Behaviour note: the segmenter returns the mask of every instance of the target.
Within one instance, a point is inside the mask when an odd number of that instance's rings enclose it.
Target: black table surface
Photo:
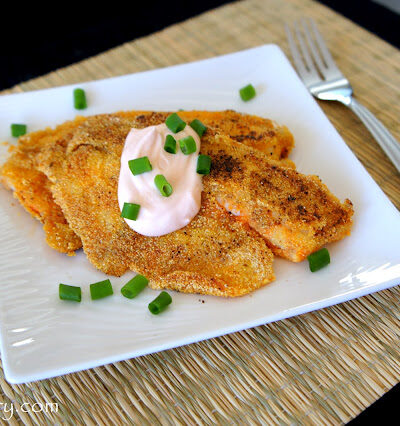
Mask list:
[[[199,2],[172,0],[154,0],[150,2],[133,2],[130,7],[121,3],[111,4],[107,2],[87,10],[70,3],[54,3],[51,15],[48,14],[49,8],[34,2],[28,6],[21,3],[9,4],[3,12],[3,22],[0,28],[1,47],[0,52],[0,90],[8,88],[22,82],[84,59],[136,38],[149,34],[218,6],[232,2],[227,0],[203,0]],[[400,15],[370,0],[319,0],[324,4],[340,13],[400,49]],[[354,425],[368,423],[373,419],[396,418],[396,404],[400,399],[400,383],[348,424]]]

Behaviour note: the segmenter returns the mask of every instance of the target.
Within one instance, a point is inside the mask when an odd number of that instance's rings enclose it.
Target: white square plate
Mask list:
[[[1,352],[7,381],[17,383],[42,379],[162,350],[194,342],[296,315],[345,301],[396,285],[400,282],[400,215],[349,149],[305,88],[281,50],[272,44],[237,53],[174,67],[81,84],[88,96],[89,107],[84,115],[135,109],[163,110],[192,109],[232,109],[271,118],[288,126],[295,136],[296,146],[291,156],[301,172],[317,174],[340,199],[350,198],[355,206],[354,228],[351,236],[340,242],[330,245],[331,265],[312,275],[306,262],[295,264],[279,259],[274,262],[276,281],[250,295],[236,299],[228,299],[173,293],[173,305],[162,315],[152,316],[146,308],[157,292],[147,289],[135,300],[122,298],[118,290],[133,274],[112,278],[115,296],[99,301],[90,301],[89,283],[101,280],[106,277],[90,265],[83,252],[72,258],[58,253],[46,245],[41,225],[23,210],[8,191],[0,189],[0,300]],[[72,86],[0,97],[0,140],[10,140],[9,123],[27,123],[30,131],[57,124],[74,117],[76,112],[72,107]],[[58,282],[83,286],[83,301],[79,305],[58,300]],[[256,86],[258,96],[246,104],[240,100],[237,90],[250,82]],[[6,147],[0,156],[4,161]]]

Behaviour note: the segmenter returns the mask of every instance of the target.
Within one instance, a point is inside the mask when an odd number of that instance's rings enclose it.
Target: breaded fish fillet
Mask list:
[[[58,126],[54,129],[49,128],[42,131],[34,132],[20,138],[15,152],[0,170],[0,179],[7,188],[14,190],[14,195],[25,208],[29,212],[43,223],[46,236],[46,240],[51,247],[61,252],[72,254],[82,246],[80,239],[69,227],[60,207],[56,204],[50,191],[47,177],[36,169],[36,155],[47,146],[70,138],[76,129],[86,118],[78,117],[73,121],[69,121]],[[232,111],[181,111],[180,116],[189,122],[197,117],[208,126],[215,127],[232,138],[262,151],[272,158],[282,161],[289,166],[294,166],[286,157],[294,146],[293,137],[285,126],[279,126],[270,120],[251,115],[243,114]],[[112,114],[117,116],[141,120],[146,119],[150,112],[129,111]],[[157,113],[152,113],[153,119],[157,118]]]
[[[286,126],[279,125],[273,121],[253,115],[244,114],[229,110],[224,111],[179,111],[179,116],[188,123],[197,118],[207,126],[215,129],[220,133],[227,135],[232,139],[258,150],[262,152],[272,159],[277,160],[286,159],[294,147],[294,141],[293,136]],[[153,121],[157,119],[157,112],[150,113],[153,117],[149,117],[149,112],[145,112],[139,116],[128,113],[129,116],[144,124],[150,120]],[[165,113],[160,113],[163,118]]]
[[[81,119],[77,119],[74,123],[68,122],[54,130],[48,129],[29,134],[20,138],[16,149],[0,170],[0,180],[6,188],[13,190],[14,197],[18,199],[22,206],[34,217],[43,223],[43,227],[49,246],[63,253],[73,255],[76,250],[82,247],[80,239],[69,226],[60,207],[55,202],[50,187],[50,183],[45,174],[41,173],[36,167],[35,158],[44,146],[63,140],[71,136],[71,132],[80,124]]]
[[[160,237],[148,237],[135,233],[121,217],[117,199],[117,190],[120,166],[120,157],[126,136],[134,124],[132,120],[114,115],[103,115],[89,118],[78,127],[70,140],[50,144],[37,155],[38,168],[52,181],[52,192],[56,201],[61,207],[70,226],[82,240],[84,250],[90,262],[105,273],[119,276],[129,269],[143,274],[149,278],[151,287],[222,296],[240,296],[271,282],[274,278],[272,267],[273,256],[264,239],[248,226],[239,222],[216,202],[205,183],[200,212],[185,228]]]
[[[216,132],[209,128],[202,138],[201,153],[211,156],[212,160],[211,174],[204,179],[211,193],[220,204],[262,235],[266,239],[274,254],[295,262],[302,261],[310,254],[328,243],[340,240],[351,233],[353,209],[349,199],[342,204],[316,176],[306,176],[289,167],[283,167],[282,163],[270,160],[269,156]],[[167,117],[162,113],[150,113],[136,121],[135,128],[162,123]]]
[[[265,159],[264,155],[258,151],[249,149],[237,143],[229,144],[228,150],[226,140],[220,135],[216,135],[202,146],[202,152],[211,156],[213,160],[213,167],[209,177],[212,187],[211,191],[220,204],[239,217],[266,238],[274,254],[295,262],[302,261],[310,254],[328,243],[340,240],[351,233],[353,210],[352,202],[347,199],[342,204],[329,190],[317,176],[306,176],[291,168],[283,167],[277,162]]]

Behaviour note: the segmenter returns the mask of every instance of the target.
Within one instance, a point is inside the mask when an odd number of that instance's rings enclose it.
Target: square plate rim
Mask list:
[[[132,351],[126,354],[120,354],[108,357],[107,359],[99,359],[97,363],[91,362],[82,365],[82,368],[76,369],[69,369],[67,366],[62,372],[62,368],[52,372],[48,371],[43,374],[34,374],[28,378],[24,375],[20,376],[17,371],[13,371],[8,359],[7,352],[4,347],[5,343],[1,332],[0,337],[0,351],[2,355],[3,364],[7,380],[11,383],[24,383],[28,381],[34,381],[95,367],[113,362],[117,362],[126,359],[149,354],[197,342],[265,324],[277,321],[317,310],[360,297],[398,285],[397,279],[393,279],[374,286],[372,291],[370,286],[366,286],[358,289],[351,293],[345,293],[332,296],[329,300],[317,301],[307,305],[301,305],[282,312],[266,321],[262,320],[267,317],[260,318],[256,320],[241,323],[241,325],[216,329],[212,332],[207,331],[196,335],[196,338],[192,339],[183,338],[180,340],[174,341],[149,350]],[[190,62],[178,64],[171,66],[106,78],[41,89],[18,93],[4,94],[1,98],[7,97],[26,96],[75,87],[78,85],[93,85],[128,78],[139,75],[148,74],[165,70],[183,67],[190,65],[218,60],[223,57],[227,57],[234,56],[241,53],[259,50],[272,47],[279,50],[282,55],[287,61],[290,67],[293,69],[285,54],[277,44],[265,44],[263,45],[254,47],[218,56]],[[374,185],[380,190],[382,194],[392,205],[395,210],[398,211],[390,200],[376,183],[364,169]],[[348,148],[356,161],[361,164],[352,151]],[[338,136],[346,147],[347,145],[339,133]],[[327,118],[323,112],[321,109],[322,114]],[[336,130],[331,123],[332,128]]]

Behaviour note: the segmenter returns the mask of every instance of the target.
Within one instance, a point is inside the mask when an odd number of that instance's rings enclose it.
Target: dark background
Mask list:
[[[100,3],[89,9],[83,8],[84,3],[59,2],[45,7],[37,3],[23,6],[21,1],[2,10],[2,23],[0,27],[0,90],[68,65],[116,46],[127,41],[146,35],[231,1],[223,0],[180,1],[176,0],[153,0],[139,2],[135,1],[124,4],[107,2]],[[336,10],[396,46],[400,48],[400,16],[369,0],[322,0],[321,2]]]
[[[21,2],[13,4],[9,1],[6,9],[2,4],[2,24],[0,28],[1,47],[0,52],[0,90],[71,64],[131,40],[154,32],[208,10],[230,2],[226,0],[211,0],[191,1],[163,0],[165,1],[99,3],[89,9],[84,9],[84,3],[59,2],[46,6],[40,3],[25,5]],[[372,32],[396,47],[400,48],[400,16],[386,8],[368,0],[321,0],[320,2],[328,6]],[[398,385],[352,421],[351,425],[364,424],[377,417],[384,422],[385,417],[397,419],[396,403],[400,403],[400,387]]]

